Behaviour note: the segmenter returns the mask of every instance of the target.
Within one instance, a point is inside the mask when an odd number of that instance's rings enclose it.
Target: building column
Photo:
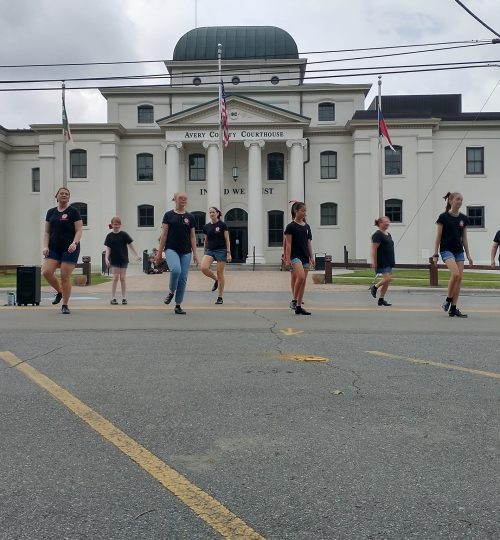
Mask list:
[[[205,141],[202,146],[207,150],[207,218],[208,216],[208,208],[213,207],[220,209],[221,194],[220,189],[221,184],[220,180],[219,157],[219,145],[217,142]]]
[[[296,140],[287,140],[286,145],[289,150],[288,183],[288,201],[293,200],[304,201],[304,172],[303,161],[304,163],[303,150],[307,143],[305,139],[300,139]]]
[[[174,194],[180,191],[180,150],[182,147],[182,142],[170,141],[166,141],[163,145],[166,150],[166,203],[165,208],[170,208],[172,205],[171,201],[172,201]]]
[[[263,227],[264,219],[263,210],[262,187],[262,161],[261,150],[265,145],[264,141],[244,141],[244,147],[249,150],[248,169],[248,251],[246,264],[252,264],[254,260],[253,253],[255,247],[255,264],[265,264],[263,253],[264,234]]]

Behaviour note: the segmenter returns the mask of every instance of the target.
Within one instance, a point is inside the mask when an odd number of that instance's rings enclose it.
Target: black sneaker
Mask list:
[[[59,304],[62,298],[62,293],[58,292],[55,296],[52,302],[53,305],[55,305]]]
[[[62,314],[70,314],[71,312],[68,306],[66,305],[62,305],[61,310]]]
[[[170,292],[165,298],[164,301],[165,304],[170,304],[173,298],[175,293]]]
[[[216,304],[223,304],[223,299],[222,297],[218,297],[215,303]]]
[[[116,298],[113,298],[110,302],[111,305],[118,305],[118,300],[117,302]]]
[[[297,307],[297,300],[293,299],[290,303],[290,309],[295,310]]]
[[[311,312],[309,312],[304,309],[300,306],[297,306],[295,310],[295,314],[298,315],[311,315]]]
[[[215,280],[214,284],[211,290],[212,290],[212,292],[216,291],[218,288],[218,280]]]
[[[182,314],[180,315],[186,314],[186,311],[183,310],[181,306],[177,305],[179,306],[175,306],[174,313],[177,314]]]
[[[377,287],[375,285],[371,285],[369,289],[373,298],[376,298],[377,292]]]
[[[392,304],[387,302],[385,299],[379,299],[378,302],[378,306],[391,306]]]
[[[451,302],[446,300],[445,301],[442,305],[442,309],[446,312],[448,312],[450,308]]]
[[[468,315],[463,313],[458,309],[454,309],[456,310],[450,310],[448,314],[449,314],[450,317],[452,317],[467,318],[468,316]]]

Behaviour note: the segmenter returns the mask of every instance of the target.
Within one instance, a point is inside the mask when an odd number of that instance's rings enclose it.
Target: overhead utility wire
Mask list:
[[[489,30],[499,38],[500,38],[500,34],[498,33],[493,29],[489,26],[477,16],[459,0],[455,0],[455,2],[459,5],[466,11],[475,19],[486,28]]]

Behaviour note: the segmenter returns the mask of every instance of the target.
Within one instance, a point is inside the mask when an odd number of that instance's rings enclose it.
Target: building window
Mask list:
[[[385,215],[389,218],[391,222],[396,223],[402,223],[402,217],[403,201],[399,199],[389,199],[385,201]]]
[[[205,212],[197,211],[192,212],[195,222],[195,231],[196,243],[197,247],[202,247],[204,242],[204,238],[203,227],[206,222],[206,216]]]
[[[276,85],[279,83],[279,79],[280,80],[278,76],[273,76],[270,81],[271,81],[271,84]]]
[[[39,193],[40,191],[40,168],[32,168],[31,173],[31,180],[32,192],[35,193]]]
[[[268,212],[268,247],[277,247],[283,245],[284,221],[284,212],[280,210],[273,210]]]
[[[189,157],[189,181],[206,181],[206,164],[205,155],[201,154],[190,154]]]
[[[194,77],[192,83],[193,81],[193,85],[197,86],[201,85],[201,78],[199,77]]]
[[[138,227],[154,227],[154,207],[151,205],[139,205],[138,208]]]
[[[80,149],[70,150],[70,178],[87,178],[87,151]]]
[[[394,151],[387,145],[384,150],[385,156],[385,175],[402,175],[402,146],[393,145]]]
[[[337,210],[338,206],[336,203],[328,202],[320,205],[320,226],[326,226],[337,225],[338,221],[337,216]]]
[[[268,169],[268,180],[284,180],[284,153],[271,153],[267,155]]]
[[[484,206],[467,206],[466,210],[466,214],[469,219],[469,227],[476,228],[484,228],[485,226]]]
[[[484,174],[484,147],[466,147],[466,174],[470,175],[479,174]]]
[[[237,85],[240,84],[240,78],[238,76],[234,76],[232,79],[232,83],[233,85]]]
[[[154,123],[154,110],[153,106],[149,105],[142,105],[138,107],[138,123]]]
[[[327,102],[318,104],[318,120],[320,121],[331,122],[335,121],[335,103],[325,103]]]
[[[148,153],[142,153],[137,155],[137,181],[153,181],[153,155]]]
[[[76,203],[71,203],[71,207],[72,205],[79,213],[81,217],[83,226],[87,226],[88,224],[88,215],[87,204],[82,202],[74,202]]]
[[[320,153],[320,159],[321,179],[337,179],[337,152],[331,151],[326,151]]]

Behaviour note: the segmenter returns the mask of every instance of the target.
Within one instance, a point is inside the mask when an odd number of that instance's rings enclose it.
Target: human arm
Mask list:
[[[134,254],[138,262],[142,260],[142,258],[138,253],[135,248],[135,247],[131,241],[128,245],[130,249]]]
[[[197,267],[199,263],[196,248],[197,250],[196,241],[195,228],[191,226],[190,234],[190,238],[191,248],[193,255],[193,262]]]
[[[105,263],[107,267],[110,267],[110,247],[108,246],[106,246],[105,251]]]
[[[292,235],[290,234],[285,234],[285,266],[290,268],[291,264],[291,247]]]
[[[81,239],[82,234],[83,230],[83,223],[81,219],[80,220],[74,222],[75,232],[74,239],[73,241],[68,248],[68,253],[72,253],[76,250]]]
[[[224,232],[224,237],[226,244],[227,258],[227,262],[231,262],[232,260],[230,244],[229,233],[227,229]]]
[[[495,259],[496,255],[499,245],[498,243],[494,241],[491,248],[491,265],[494,269],[496,266]]]
[[[439,257],[439,249],[441,241],[442,232],[443,226],[441,223],[437,223],[436,226],[436,230],[434,246],[434,253],[432,257],[434,261],[435,264],[437,264]]]
[[[463,244],[466,256],[468,260],[469,266],[473,266],[473,261],[470,255],[468,243],[467,233],[467,229],[468,228],[464,227],[463,234]]]
[[[377,252],[378,248],[380,244],[381,243],[373,242],[371,244],[371,268],[376,270],[377,266]]]
[[[43,244],[42,255],[47,258],[49,251],[49,246],[48,248],[50,236],[50,224],[47,220],[45,223],[43,239]]]
[[[310,239],[308,239],[308,246],[307,244],[308,250],[309,260],[311,267],[314,267],[315,263],[315,261],[312,248],[312,240]]]
[[[162,223],[161,235],[160,236],[158,251],[154,259],[155,264],[158,265],[162,262],[162,253],[164,249],[165,246],[168,233],[169,225],[166,223]]]

